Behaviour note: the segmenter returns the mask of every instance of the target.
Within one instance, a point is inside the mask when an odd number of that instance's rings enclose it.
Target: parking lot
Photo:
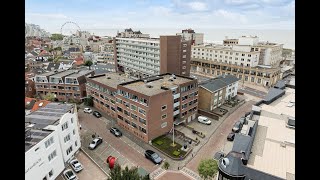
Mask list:
[[[86,155],[81,151],[79,151],[79,153],[75,156],[82,165],[83,166],[83,170],[78,173],[76,173],[77,177],[82,180],[91,180],[93,176],[95,180],[105,180],[107,179],[107,175]],[[58,180],[65,180],[62,173],[55,179]],[[70,168],[72,167],[68,167],[66,169]]]
[[[125,136],[117,137],[110,133],[109,128],[116,125],[111,121],[103,117],[97,118],[90,114],[84,113],[81,108],[78,113],[79,119],[79,123],[81,124],[82,128],[80,132],[82,148],[89,156],[97,162],[97,164],[107,172],[109,172],[109,168],[106,162],[107,157],[111,155],[112,156],[117,158],[116,162],[124,168],[126,166],[131,167],[135,166],[143,169],[150,173],[151,172],[158,168],[158,165],[153,164],[152,162],[144,157],[144,149],[142,148]],[[98,135],[103,138],[103,143],[98,146],[95,150],[88,150],[89,143],[93,140],[92,135],[94,134]]]

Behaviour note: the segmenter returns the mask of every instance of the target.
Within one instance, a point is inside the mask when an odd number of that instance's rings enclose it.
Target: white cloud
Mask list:
[[[248,4],[254,1],[252,0],[225,0],[225,3],[231,5],[241,5]]]
[[[62,14],[50,14],[34,13],[26,13],[26,16],[40,18],[44,18],[59,19],[67,19],[68,17],[66,15]]]
[[[171,8],[169,8],[161,6],[152,6],[151,8],[150,6],[150,11],[155,15],[163,15],[167,16],[171,14],[172,12]]]
[[[189,2],[191,3],[187,3],[187,6],[191,9],[197,11],[204,11],[208,9],[207,6],[207,4],[202,2]]]
[[[215,10],[213,14],[216,16],[217,16],[226,20],[237,22],[243,23],[247,23],[248,21],[247,17],[244,15],[237,13],[235,13],[221,9],[220,9],[216,11]]]

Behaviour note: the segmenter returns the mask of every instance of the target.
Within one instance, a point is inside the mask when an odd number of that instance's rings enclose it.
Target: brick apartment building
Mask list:
[[[114,118],[117,118],[116,105],[116,100],[115,96],[117,92],[117,88],[118,84],[125,82],[132,81],[132,79],[127,78],[116,73],[107,73],[109,74],[94,75],[96,76],[87,77],[87,81],[86,88],[87,94],[93,97],[93,106],[109,115]]]
[[[36,94],[42,96],[48,93],[52,93],[56,95],[56,98],[60,101],[67,101],[72,99],[77,102],[81,102],[83,98],[87,96],[86,92],[86,88],[85,86],[86,80],[85,76],[90,75],[94,75],[94,70],[56,70],[46,73],[41,74],[35,76],[35,82]]]
[[[35,84],[33,80],[34,74],[32,73],[25,73],[25,95],[26,97],[30,97],[33,98],[36,93],[35,86]]]
[[[167,73],[171,73],[184,76],[189,76],[190,70],[191,46],[191,40],[183,40],[180,35],[168,35],[166,36],[160,36],[160,38],[114,38],[114,59],[116,67],[116,72],[123,72],[133,77],[138,78],[144,78],[156,75]]]
[[[146,142],[151,140],[170,131],[172,129],[173,123],[178,124],[183,122],[187,123],[196,118],[198,102],[198,89],[197,80],[192,78],[176,75],[172,75],[168,73],[134,81],[124,77],[119,77],[119,75],[113,74],[102,75],[98,76],[88,77],[88,84],[87,88],[88,94],[95,93],[94,98],[94,106],[108,113],[117,118],[117,121],[120,126],[141,139]],[[118,83],[117,88],[115,88],[116,83]]]

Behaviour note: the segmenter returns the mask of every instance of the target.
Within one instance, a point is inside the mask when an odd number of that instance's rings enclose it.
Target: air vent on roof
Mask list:
[[[152,87],[151,83],[147,83],[146,86],[148,88],[152,88],[153,86]]]
[[[170,77],[168,81],[173,81],[173,77]]]
[[[42,107],[43,103],[42,101],[40,104],[39,102],[39,107]]]
[[[109,76],[105,77],[108,79],[111,79],[111,77]]]
[[[144,80],[144,83],[147,83],[147,80]]]
[[[221,162],[221,164],[225,169],[229,164],[230,163],[228,158],[223,158]]]

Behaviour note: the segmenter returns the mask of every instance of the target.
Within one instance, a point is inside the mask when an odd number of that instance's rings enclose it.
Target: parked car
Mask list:
[[[286,127],[290,128],[295,129],[295,118],[288,118],[286,123]]]
[[[239,121],[240,121],[243,126],[246,122],[246,118],[245,117],[241,117]]]
[[[70,169],[68,169],[63,172],[63,173],[66,179],[69,180],[78,180],[78,178],[74,172]]]
[[[103,140],[102,139],[101,137],[98,137],[94,139],[89,145],[89,149],[93,150],[94,149],[101,144]]]
[[[84,108],[84,113],[90,113],[88,114],[92,113],[92,110],[90,108]]]
[[[154,163],[157,164],[161,164],[162,160],[162,159],[158,154],[151,150],[146,150],[145,153],[145,157],[150,160]]]
[[[203,116],[199,116],[198,118],[198,122],[209,125],[212,123],[210,122],[212,121],[208,120],[208,118]]]
[[[74,159],[70,161],[70,165],[72,168],[76,173],[80,172],[83,168],[82,164],[76,159]]]
[[[118,129],[114,127],[111,127],[110,130],[111,133],[117,137],[118,137],[122,136],[122,132]]]
[[[230,132],[228,136],[227,137],[228,142],[229,141],[233,141],[235,136],[235,133],[234,132]]]
[[[102,115],[97,111],[93,111],[93,115],[98,118],[102,117]]]
[[[241,129],[243,125],[243,123],[242,125],[240,121],[237,121],[234,125],[232,129],[232,132],[238,133]]]
[[[217,161],[221,158],[225,156],[225,154],[221,151],[219,151],[215,153],[213,159],[217,160]]]

